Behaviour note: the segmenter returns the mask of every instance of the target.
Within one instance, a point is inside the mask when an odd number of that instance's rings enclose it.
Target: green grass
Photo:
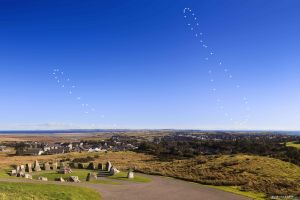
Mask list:
[[[288,142],[287,141],[286,146],[290,147],[294,147],[300,149],[300,144],[298,144],[294,142]]]
[[[89,200],[93,199],[98,200],[102,199],[99,194],[95,191],[91,189],[74,186],[68,186],[48,184],[21,183],[0,182],[0,200],[12,200],[10,199],[18,200]]]
[[[151,179],[147,177],[142,176],[134,174],[134,178],[132,179],[128,179],[127,177],[127,173],[123,172],[120,172],[112,176],[108,177],[108,178],[117,180],[130,181],[135,182],[146,183],[151,181]]]
[[[6,169],[1,169],[0,172],[0,178],[10,178],[13,177],[9,175],[10,170]]]
[[[54,171],[43,171],[35,173],[33,173],[33,179],[38,179],[39,176],[47,177],[49,181],[55,181],[56,178],[60,178],[61,177],[65,179],[66,179],[71,176],[78,176],[79,180],[81,181],[85,181],[88,173],[90,172],[94,172],[92,170],[80,169],[72,169],[72,173],[68,174],[59,174],[58,172]]]
[[[215,188],[221,190],[232,193],[248,197],[253,199],[254,200],[263,200],[267,199],[266,195],[263,193],[258,193],[250,191],[241,191],[239,187],[235,186],[213,186],[209,185],[209,187]]]

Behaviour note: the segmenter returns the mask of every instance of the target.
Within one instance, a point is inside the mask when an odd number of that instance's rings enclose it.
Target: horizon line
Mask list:
[[[73,132],[71,131],[80,132],[87,132],[92,131],[90,132],[105,131],[205,131],[209,132],[216,131],[226,132],[224,131],[237,132],[287,132],[300,132],[300,130],[290,130],[270,129],[205,129],[185,128],[181,128],[183,129],[177,128],[98,128],[90,129],[80,128],[77,128],[73,129],[27,129],[29,130],[23,129],[16,129],[0,130],[0,133],[11,132],[9,133],[19,132],[17,133],[24,132]]]

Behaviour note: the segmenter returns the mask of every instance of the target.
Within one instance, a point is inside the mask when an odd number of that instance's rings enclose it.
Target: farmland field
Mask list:
[[[292,147],[296,147],[294,148],[300,149],[300,143],[291,142],[287,142],[286,145],[287,146]]]

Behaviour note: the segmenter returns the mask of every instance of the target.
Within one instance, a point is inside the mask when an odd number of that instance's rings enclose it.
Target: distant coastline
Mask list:
[[[11,134],[65,134],[80,134],[87,133],[91,134],[102,133],[116,133],[137,132],[144,132],[142,133],[149,132],[172,132],[176,133],[179,132],[186,133],[184,132],[190,133],[192,132],[197,133],[201,132],[202,133],[225,133],[232,134],[236,133],[239,134],[243,133],[248,134],[277,134],[296,135],[300,135],[300,131],[279,131],[253,130],[252,131],[248,130],[201,130],[189,129],[191,130],[185,129],[132,129],[66,129],[64,130],[0,130],[0,135]]]

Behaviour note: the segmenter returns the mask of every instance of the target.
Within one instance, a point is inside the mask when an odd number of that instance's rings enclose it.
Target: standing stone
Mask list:
[[[102,163],[98,163],[98,168],[99,170],[103,170],[102,165]]]
[[[24,178],[28,179],[32,179],[32,176],[29,174],[27,172],[24,176]]]
[[[11,170],[11,176],[16,176],[17,174],[17,170]]]
[[[34,171],[41,171],[41,169],[38,161],[36,160],[34,163]]]
[[[78,163],[73,163],[73,166],[76,170],[78,167]]]
[[[65,163],[64,162],[60,162],[60,169],[64,168],[65,167]]]
[[[112,166],[110,161],[109,160],[106,164],[106,170],[109,171],[111,170]]]
[[[69,179],[70,182],[76,182],[76,183],[80,182],[79,178],[77,177],[79,176],[70,176]]]
[[[25,173],[25,166],[24,165],[20,165],[20,170],[24,175]]]
[[[52,169],[50,169],[50,165],[47,161],[45,164],[44,162],[44,170],[48,171]]]
[[[114,175],[120,172],[120,171],[116,169],[118,168],[113,167],[112,166],[109,172],[110,175]]]
[[[24,174],[21,170],[18,174],[17,172],[17,177],[24,177],[25,176],[25,172]]]
[[[78,163],[78,169],[84,169],[84,167],[83,163]]]
[[[134,175],[133,171],[129,171],[127,175],[128,180],[129,179],[133,179],[134,177]]]
[[[57,168],[57,162],[53,162],[52,165],[52,170],[55,170],[56,172]]]
[[[32,164],[31,163],[27,163],[26,165],[26,169],[28,173],[32,173]]]
[[[97,176],[96,173],[92,172],[90,173],[88,173],[86,180],[87,181],[97,180]]]
[[[95,170],[96,168],[95,164],[93,162],[89,163],[88,168],[88,169]]]
[[[21,170],[19,165],[17,165],[16,167],[16,171],[18,174]]]

